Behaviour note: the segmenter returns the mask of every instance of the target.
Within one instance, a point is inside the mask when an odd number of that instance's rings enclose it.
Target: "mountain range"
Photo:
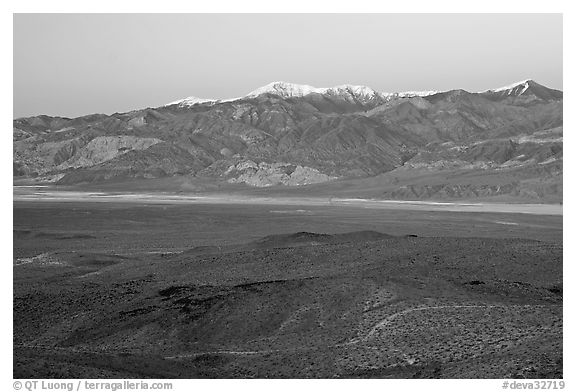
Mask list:
[[[74,118],[42,116],[13,119],[13,171],[15,184],[48,183],[57,185],[106,189],[128,188],[207,192],[219,191],[258,194],[322,195],[414,200],[478,200],[562,203],[563,137],[563,92],[545,87],[530,79],[503,87],[474,93],[463,90],[383,93],[364,86],[341,85],[329,89],[283,82],[270,83],[240,98],[217,100],[188,97],[159,107],[112,114],[95,114]]]

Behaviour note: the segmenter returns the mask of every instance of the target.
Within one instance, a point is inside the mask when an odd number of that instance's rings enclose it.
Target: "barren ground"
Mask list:
[[[142,378],[307,377],[562,378],[562,216],[493,212],[458,212],[324,205],[184,204],[158,202],[59,202],[15,201],[14,212],[14,378],[87,377]]]

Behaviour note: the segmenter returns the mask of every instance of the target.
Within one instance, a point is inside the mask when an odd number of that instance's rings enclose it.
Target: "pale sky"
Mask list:
[[[94,113],[112,113],[159,106],[183,97],[218,98],[238,97],[273,81],[284,81],[326,87],[344,84],[366,85],[378,91],[391,92],[413,90],[445,90],[461,88],[471,91],[482,91],[525,79],[532,79],[551,88],[562,89],[562,14],[61,14],[14,14],[14,117],[44,114],[72,117]]]

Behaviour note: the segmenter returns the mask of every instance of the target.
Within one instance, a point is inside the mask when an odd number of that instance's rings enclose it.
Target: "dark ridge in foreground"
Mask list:
[[[307,232],[300,232],[289,234],[283,234],[267,236],[248,245],[251,245],[257,248],[272,248],[298,246],[303,246],[327,244],[334,244],[350,242],[378,241],[384,239],[391,238],[394,236],[374,231],[358,231],[349,233],[333,234],[326,234]]]
[[[333,234],[328,234],[309,232],[300,232],[285,234],[278,234],[266,236],[254,241],[245,244],[224,246],[198,246],[184,251],[185,254],[195,255],[206,254],[210,254],[261,249],[282,248],[306,246],[312,246],[349,243],[354,243],[385,240],[384,239],[394,238],[394,236],[387,234],[368,230],[366,231],[361,231]]]

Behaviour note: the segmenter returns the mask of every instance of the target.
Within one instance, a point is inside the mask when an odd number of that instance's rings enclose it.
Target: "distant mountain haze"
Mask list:
[[[505,201],[562,202],[563,114],[563,93],[528,80],[477,93],[462,90],[438,91],[379,92],[365,86],[347,85],[325,88],[275,81],[242,97],[218,100],[188,97],[157,107],[109,115],[97,114],[73,118],[37,116],[13,120],[14,183],[48,183],[64,185],[105,186],[112,184],[149,184],[153,189],[161,178],[167,190],[251,192],[283,192],[298,195],[340,195],[389,199],[455,199]]]

